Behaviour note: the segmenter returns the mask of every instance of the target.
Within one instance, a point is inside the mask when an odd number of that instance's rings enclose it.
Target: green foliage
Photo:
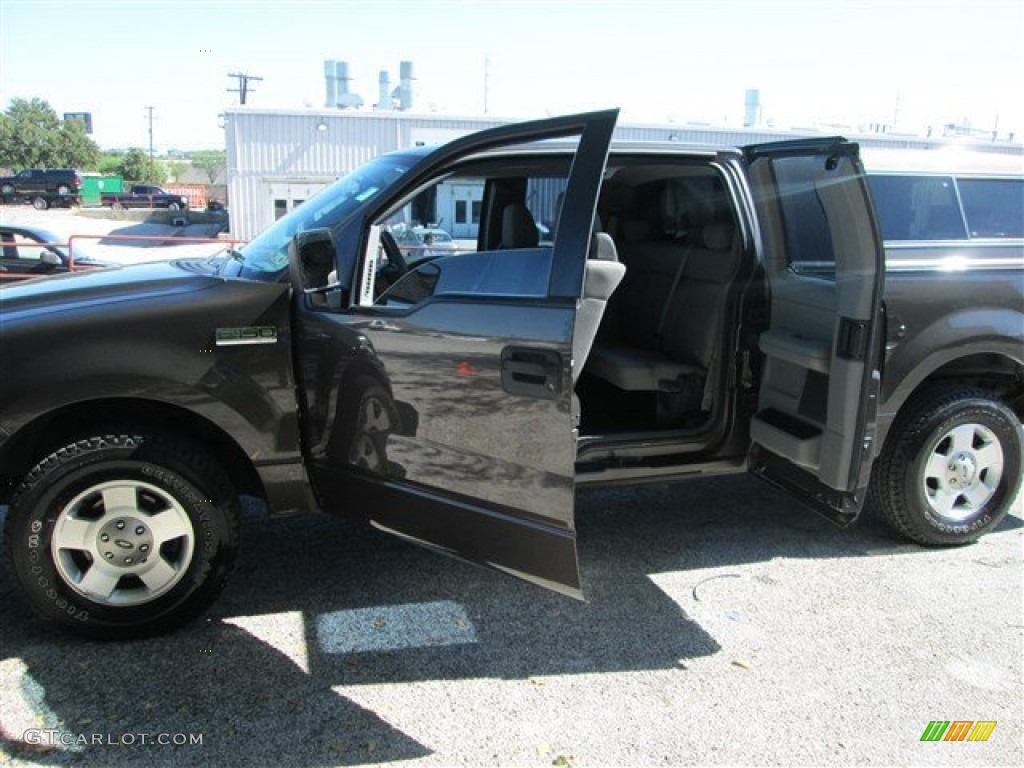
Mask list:
[[[100,158],[97,165],[97,170],[102,173],[107,174],[120,174],[120,170],[124,157],[123,153],[105,152]]]
[[[217,177],[224,169],[226,165],[226,152],[223,150],[203,150],[190,153],[190,157],[193,167],[203,170],[207,175],[210,184],[216,183]]]
[[[0,117],[0,165],[17,170],[25,168],[66,168],[71,167],[87,170],[95,168],[99,160],[100,152],[98,146],[85,133],[83,125],[79,121],[63,122],[46,100],[14,98]]]
[[[144,182],[162,184],[166,178],[166,170],[161,161],[155,159],[151,160],[145,151],[139,148],[130,148],[120,159],[120,163],[116,168],[115,172],[119,173],[127,182]]]
[[[174,182],[180,182],[181,177],[186,174],[190,167],[188,163],[178,160],[172,160],[167,163],[167,170],[170,177]]]

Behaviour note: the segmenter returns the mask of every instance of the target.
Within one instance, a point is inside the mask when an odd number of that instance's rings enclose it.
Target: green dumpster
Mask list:
[[[102,194],[115,194],[123,192],[124,188],[123,178],[118,175],[105,175],[97,173],[81,173],[82,181],[80,191],[81,205],[86,206],[100,206]]]

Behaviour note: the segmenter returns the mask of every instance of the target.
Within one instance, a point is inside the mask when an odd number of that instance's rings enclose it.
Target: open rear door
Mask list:
[[[751,423],[752,453],[752,472],[792,493],[839,524],[851,523],[863,504],[869,479],[879,387],[879,325],[884,274],[883,249],[857,145],[838,138],[757,145],[745,149],[760,227],[770,296],[770,323],[758,341],[763,356],[757,412]]]

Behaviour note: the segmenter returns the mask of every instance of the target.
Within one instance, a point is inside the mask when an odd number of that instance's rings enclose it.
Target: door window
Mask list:
[[[529,176],[448,176],[407,200],[376,222],[382,232],[377,254],[373,306],[404,311],[437,295],[451,295],[536,298],[546,296],[552,268],[553,227],[567,182],[566,167],[548,175],[542,166]],[[442,226],[451,204],[455,231],[465,231],[471,224],[477,238],[455,237]],[[422,201],[434,201],[434,209]]]
[[[1024,238],[1024,180],[1016,179],[970,179],[958,178],[957,182],[971,238]]]
[[[922,241],[964,239],[966,234],[952,178],[941,176],[872,175],[868,177],[883,237],[887,241]]]

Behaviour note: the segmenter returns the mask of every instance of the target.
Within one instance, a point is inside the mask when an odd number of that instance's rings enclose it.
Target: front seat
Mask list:
[[[501,240],[499,245],[500,249],[536,248],[539,243],[539,233],[534,219],[528,208],[521,203],[510,203],[503,208],[502,219]]]
[[[623,278],[626,268],[618,259],[616,247],[610,235],[598,231],[592,237],[590,252],[585,267],[582,296],[576,311],[576,319],[573,340],[572,376],[574,387],[589,355],[609,299]]]

